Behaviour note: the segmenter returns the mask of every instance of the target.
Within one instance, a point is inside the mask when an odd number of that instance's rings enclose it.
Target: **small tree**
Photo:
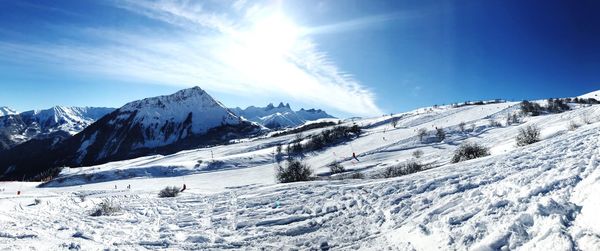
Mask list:
[[[424,128],[419,128],[417,132],[417,136],[419,137],[419,141],[422,142],[424,142],[424,140],[427,135],[427,130]]]
[[[172,197],[177,197],[180,192],[181,191],[179,187],[175,186],[167,186],[159,192],[158,196],[161,198]]]
[[[438,128],[436,128],[436,137],[438,141],[438,142],[442,142],[446,137],[446,134],[442,127]]]
[[[477,158],[487,156],[489,155],[489,149],[476,143],[472,143],[466,142],[462,144],[455,151],[455,152],[451,161],[453,163],[457,163],[459,162]]]
[[[525,128],[525,129],[521,128],[516,138],[517,144],[519,146],[523,146],[535,143],[539,141],[540,141],[540,130],[536,126],[530,125]]]
[[[520,121],[518,115],[515,113],[513,113],[512,116],[512,123],[519,123]]]
[[[420,158],[424,155],[424,152],[421,150],[415,150],[412,154],[413,157],[417,159]]]
[[[392,128],[396,128],[399,121],[399,118],[395,117],[392,117],[391,122],[390,120],[390,124],[394,127]]]
[[[293,159],[289,158],[284,166],[279,165],[277,168],[276,177],[278,181],[282,183],[286,183],[302,181],[309,181],[312,174],[312,171],[309,166],[305,164],[298,160]]]

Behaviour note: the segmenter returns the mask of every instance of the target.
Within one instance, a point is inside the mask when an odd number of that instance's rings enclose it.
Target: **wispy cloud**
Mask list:
[[[115,7],[176,27],[174,31],[162,30],[135,30],[80,27],[71,31],[96,42],[92,44],[79,41],[36,43],[0,42],[0,55],[11,56],[15,60],[45,62],[92,74],[100,74],[123,79],[130,79],[155,84],[185,86],[198,85],[205,89],[239,96],[260,95],[271,97],[287,98],[350,114],[364,115],[381,114],[373,93],[350,74],[343,71],[310,39],[310,30],[299,27],[292,40],[281,34],[277,30],[266,30],[266,38],[256,37],[261,31],[254,31],[253,27],[261,18],[278,12],[277,6],[263,6],[244,1],[215,1],[218,6],[199,4],[194,1],[151,1],[137,0],[115,2]],[[342,26],[352,26],[357,24],[349,23]],[[335,27],[328,27],[320,31]]]

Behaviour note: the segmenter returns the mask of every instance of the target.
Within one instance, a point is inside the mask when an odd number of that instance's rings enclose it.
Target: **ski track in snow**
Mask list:
[[[41,250],[52,249],[182,249],[187,250],[210,249],[324,249],[328,247],[337,250],[373,249],[424,250],[600,250],[600,220],[596,215],[600,208],[600,198],[596,195],[600,188],[600,127],[597,123],[571,132],[559,133],[538,143],[501,154],[456,164],[449,164],[398,178],[332,181],[319,181],[274,185],[262,184],[233,186],[219,192],[207,194],[184,193],[177,198],[157,198],[155,191],[118,190],[93,190],[79,191],[75,188],[45,188],[30,196],[0,198],[0,249],[14,250],[33,249]],[[387,156],[385,151],[393,146],[373,146],[368,136],[352,141],[360,148],[369,149],[361,156],[367,161],[380,155]],[[122,207],[116,216],[89,217],[96,205],[107,198]],[[452,115],[440,114],[417,121],[403,121],[412,125],[429,126]],[[407,130],[400,129],[388,131],[388,135],[412,135],[412,127]],[[511,128],[497,129],[493,136],[507,138]],[[560,114],[537,117],[536,121],[563,118]],[[509,108],[499,105],[493,114],[502,114]],[[234,153],[240,150],[218,147],[214,150]],[[176,155],[170,156],[172,162],[185,157]],[[156,161],[151,156],[138,161]],[[41,204],[34,205],[34,198],[40,198]],[[312,156],[322,162],[322,156]],[[406,147],[408,140],[398,147]],[[127,180],[118,184],[123,187]]]

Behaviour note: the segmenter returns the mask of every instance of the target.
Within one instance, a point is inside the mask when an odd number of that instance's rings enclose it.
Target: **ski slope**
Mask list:
[[[274,147],[294,140],[295,135],[256,138],[229,145],[185,151],[167,156],[152,156],[88,167],[63,170],[60,177],[40,189],[37,183],[0,183],[0,249],[32,249],[36,250],[80,248],[85,250],[110,248],[127,250],[152,249],[319,249],[478,250],[600,250],[600,219],[593,214],[600,209],[600,197],[595,196],[600,188],[600,122],[600,106],[577,106],[569,112],[526,118],[520,124],[504,125],[506,116],[518,111],[518,102],[475,106],[430,108],[393,115],[400,120],[394,129],[390,124],[392,116],[346,121],[348,125],[355,123],[364,128],[364,134],[355,140],[306,155],[304,159],[321,179],[316,181],[277,185],[274,178]],[[430,164],[430,169],[402,177],[387,179],[331,179],[327,164],[337,161],[351,172],[361,172],[369,176],[388,166],[412,159],[412,152],[418,149],[425,153],[420,161]],[[477,142],[490,148],[492,156],[455,164],[450,163],[452,151],[464,141]],[[537,125],[542,131],[542,141],[522,148],[516,148],[514,139],[519,129],[529,125]],[[442,126],[448,135],[443,142],[420,142],[415,133],[420,127],[432,130]],[[120,206],[121,210],[114,216],[88,216],[98,203],[107,199]],[[185,185],[189,188],[177,198],[157,198],[158,191],[168,185]],[[462,133],[457,126],[462,122],[475,130]],[[582,125],[577,130],[567,130],[571,121]],[[501,122],[503,127],[491,126],[490,120]],[[361,162],[351,160],[353,151]],[[302,134],[319,133],[320,128]]]

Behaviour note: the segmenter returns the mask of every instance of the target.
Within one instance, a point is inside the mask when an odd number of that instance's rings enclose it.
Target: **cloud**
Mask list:
[[[370,115],[383,113],[375,103],[375,95],[350,74],[343,71],[323,52],[319,51],[317,44],[310,39],[308,29],[290,26],[279,27],[273,24],[286,25],[286,19],[276,15],[279,11],[277,6],[250,4],[245,1],[217,1],[216,6],[199,4],[194,1],[149,1],[138,0],[114,2],[116,7],[177,29],[145,28],[121,28],[117,29],[78,27],[68,31],[86,38],[81,41],[68,41],[37,43],[0,42],[0,55],[24,62],[44,62],[82,72],[153,84],[184,86],[198,85],[205,89],[242,97],[254,96],[277,97],[281,99],[289,99],[349,114]],[[268,25],[265,29],[259,25],[263,18]],[[274,21],[267,18],[280,18]]]

